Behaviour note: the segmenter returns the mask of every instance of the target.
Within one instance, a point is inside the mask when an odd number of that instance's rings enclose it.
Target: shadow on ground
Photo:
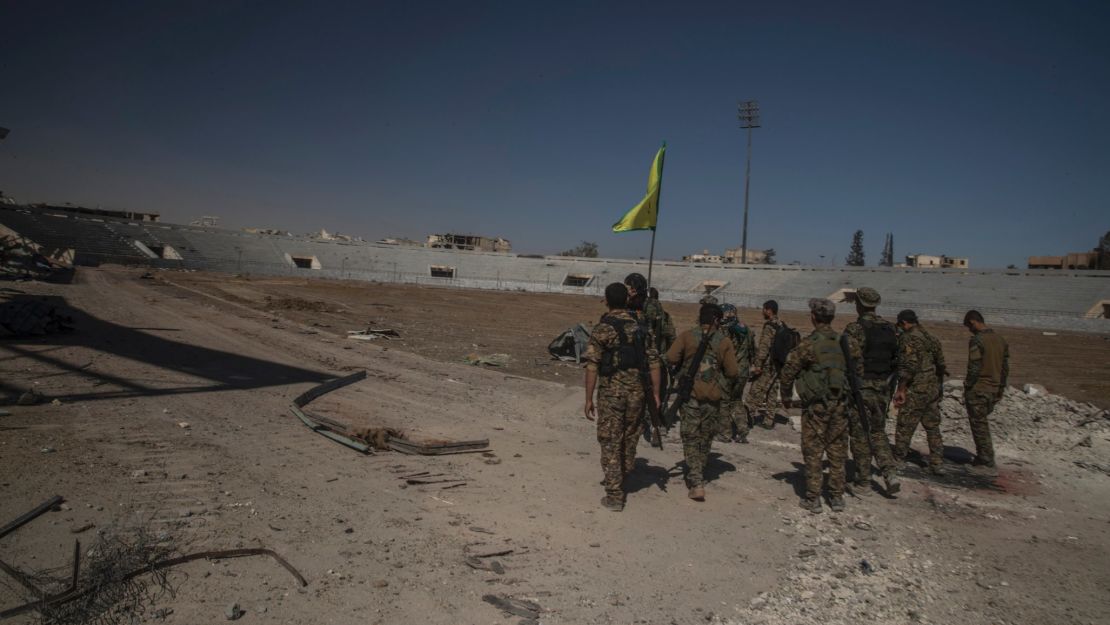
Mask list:
[[[46,375],[72,374],[105,389],[51,395],[61,401],[84,401],[142,396],[155,396],[261,388],[311,382],[321,382],[334,377],[328,373],[255,358],[232,352],[196,346],[155,335],[148,332],[180,331],[173,328],[131,328],[100,319],[70,305],[61,296],[34,297],[64,311],[73,318],[74,331],[34,337],[7,336],[0,338],[0,361],[24,358],[44,364],[57,371]],[[147,365],[140,377],[123,377],[97,367],[95,357],[85,364],[69,363],[51,354],[65,347],[80,347]],[[0,403],[10,403],[25,390],[6,380],[0,380],[0,390],[10,397]],[[191,378],[186,384],[180,380],[183,375]]]

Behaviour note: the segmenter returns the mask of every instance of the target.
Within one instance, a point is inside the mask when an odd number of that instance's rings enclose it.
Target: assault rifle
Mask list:
[[[863,430],[870,439],[870,422],[860,388],[860,380],[856,375],[855,360],[850,353],[847,334],[842,334],[840,338],[840,344],[846,363],[848,371],[846,376],[849,382],[850,389],[856,409],[857,417]]]
[[[667,424],[672,424],[676,422],[679,408],[688,401],[693,390],[695,379],[709,344],[713,331],[704,333],[684,375],[676,379],[674,394],[675,398],[663,415],[663,421]]]
[[[650,431],[650,442],[653,447],[663,449],[661,430],[665,427],[660,410],[660,406],[655,403],[655,396],[649,368],[645,358],[641,358],[640,377],[644,392],[644,399],[648,421],[645,432],[645,439]]]

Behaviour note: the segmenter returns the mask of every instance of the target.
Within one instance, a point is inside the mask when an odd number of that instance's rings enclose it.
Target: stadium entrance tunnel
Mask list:
[[[721,281],[712,280],[708,281],[703,281],[700,286],[700,288],[705,295],[710,295],[723,288],[727,285],[727,282]]]
[[[166,245],[158,245],[148,244],[147,247],[159,258],[169,260],[182,260],[183,258],[172,246]]]
[[[587,287],[593,278],[593,275],[577,274],[566,274],[562,283],[563,286],[578,287]]]
[[[286,253],[287,260],[295,267],[299,269],[313,269],[317,270],[322,269],[322,265],[319,261],[316,256],[294,256]]]
[[[1087,318],[1102,319],[1110,319],[1110,300],[1100,300],[1093,305],[1084,316]]]
[[[455,267],[439,265],[432,265],[430,268],[430,276],[436,278],[446,278],[453,279],[455,276]]]

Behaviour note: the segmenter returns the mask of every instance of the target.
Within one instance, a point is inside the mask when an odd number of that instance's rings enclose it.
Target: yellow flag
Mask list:
[[[664,143],[655,156],[649,175],[647,193],[641,201],[624,215],[622,219],[612,226],[612,232],[622,232],[640,230],[654,230],[657,223],[659,200],[666,144]]]

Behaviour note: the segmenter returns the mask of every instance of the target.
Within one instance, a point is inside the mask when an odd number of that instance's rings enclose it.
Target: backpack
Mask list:
[[[883,379],[889,377],[893,372],[893,365],[898,347],[898,340],[896,331],[893,325],[887,322],[875,322],[868,320],[861,320],[860,323],[864,330],[863,366],[865,379]]]
[[[801,336],[798,331],[788,326],[784,323],[780,323],[779,327],[773,339],[771,347],[771,356],[776,368],[781,369],[784,365],[790,352],[801,342]]]
[[[602,317],[601,322],[614,328],[618,336],[618,344],[605,350],[598,367],[599,375],[610,376],[619,371],[635,369],[641,369],[646,363],[645,353],[646,333],[643,327],[638,321],[630,319],[620,319],[606,315]]]
[[[846,358],[835,333],[816,332],[805,339],[812,343],[815,361],[797,377],[796,386],[799,396],[805,404],[843,396],[848,387]]]

